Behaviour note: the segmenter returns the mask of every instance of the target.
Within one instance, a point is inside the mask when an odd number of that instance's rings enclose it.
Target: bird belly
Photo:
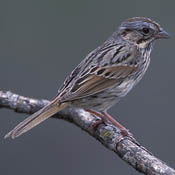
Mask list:
[[[127,95],[127,93],[129,93],[132,88],[133,88],[135,84],[135,80],[125,80],[125,81],[121,83],[121,84],[117,86],[115,90],[117,91],[115,92],[119,95],[117,96],[123,97]]]
[[[102,112],[106,111],[116,103],[118,102],[120,98],[118,97],[114,94],[109,94],[106,92],[101,92],[87,97],[85,98],[75,100],[71,102],[71,106],[86,109],[84,110],[88,109],[92,109],[96,111]]]
[[[123,97],[131,90],[134,85],[134,81],[128,80],[129,81],[125,81],[119,85],[115,85],[105,90],[87,97],[81,98],[82,99],[77,99],[71,102],[71,104],[73,107],[77,107],[87,109],[91,109],[102,112],[102,111],[106,111],[119,101],[121,97]]]

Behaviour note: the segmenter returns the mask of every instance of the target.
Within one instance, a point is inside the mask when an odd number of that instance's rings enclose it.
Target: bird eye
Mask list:
[[[148,34],[150,32],[149,28],[143,28],[142,31],[144,34]]]

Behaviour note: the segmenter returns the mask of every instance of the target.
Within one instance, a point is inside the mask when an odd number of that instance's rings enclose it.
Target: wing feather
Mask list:
[[[120,65],[122,66],[105,67],[107,68],[102,67],[98,67],[94,72],[88,73],[88,74],[78,79],[73,85],[70,90],[65,93],[63,91],[63,96],[61,96],[61,101],[64,102],[78,99],[92,95],[104,90],[114,85],[119,84],[126,78],[127,78],[137,70],[137,68],[138,67],[134,66]]]

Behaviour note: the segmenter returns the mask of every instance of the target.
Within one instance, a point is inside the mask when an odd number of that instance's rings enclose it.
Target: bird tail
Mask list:
[[[43,108],[32,115],[30,116],[22,122],[18,124],[15,128],[8,133],[6,134],[4,138],[12,137],[11,138],[13,139],[17,137],[31,129],[39,124],[53,115],[60,111],[68,106],[68,103],[58,103],[58,99],[56,98]]]

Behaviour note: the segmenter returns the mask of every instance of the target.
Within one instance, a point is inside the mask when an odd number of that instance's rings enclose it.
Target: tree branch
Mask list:
[[[149,175],[157,174],[162,175],[175,175],[175,170],[173,169],[157,158],[134,140],[127,137],[122,137],[120,130],[116,127],[111,124],[104,125],[103,123],[99,125],[94,133],[91,133],[89,129],[97,119],[96,117],[87,112],[82,109],[72,108],[68,108],[64,110],[53,116],[54,118],[66,120],[75,124],[94,137],[106,147],[111,150],[118,154],[122,159],[138,171]],[[50,102],[47,100],[39,100],[18,95],[8,91],[0,91],[0,108],[8,108],[13,110],[16,112],[31,114],[37,111]],[[116,144],[115,140],[119,140],[120,141]]]

